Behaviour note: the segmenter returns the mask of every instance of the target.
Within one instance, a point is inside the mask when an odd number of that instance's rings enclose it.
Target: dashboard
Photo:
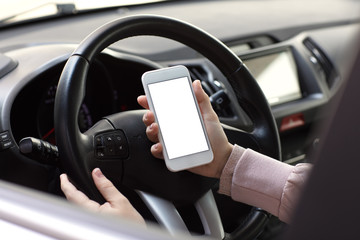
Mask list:
[[[349,14],[347,20],[334,18],[331,22],[317,23],[310,22],[294,29],[290,25],[279,35],[279,30],[249,33],[251,27],[245,27],[238,33],[234,30],[243,27],[242,23],[230,23],[227,18],[222,20],[222,24],[228,24],[234,31],[230,33],[221,28],[213,32],[224,41],[245,63],[257,80],[272,107],[280,132],[284,138],[294,135],[303,142],[315,141],[308,139],[308,134],[300,138],[295,134],[287,133],[310,126],[319,119],[318,111],[336,92],[351,65],[352,50],[356,43],[358,27],[358,16]],[[77,45],[70,43],[82,40],[80,32],[89,33],[98,25],[119,16],[123,9],[116,9],[92,14],[40,23],[3,30],[0,51],[17,63],[17,67],[1,81],[2,85],[12,81],[12,90],[6,94],[14,98],[10,101],[4,101],[2,109],[10,110],[10,121],[1,121],[4,131],[11,131],[15,145],[22,137],[33,136],[54,143],[53,114],[53,106],[57,83],[66,59]],[[139,108],[135,98],[143,92],[139,79],[146,70],[179,64],[188,66],[195,79],[200,79],[209,96],[222,89],[229,93],[229,99],[234,100],[231,90],[225,79],[217,69],[191,49],[173,41],[147,36],[143,36],[114,43],[106,52],[102,53],[92,65],[84,102],[80,110],[78,122],[81,130],[85,131],[104,116],[121,111]],[[223,123],[236,127],[249,128],[251,123],[241,110],[230,106],[222,106],[218,113]],[[308,143],[294,150],[292,146],[286,146],[287,139],[283,144],[284,160],[304,156]],[[162,8],[150,7],[147,12],[165,11],[171,15],[179,15],[173,13],[175,6],[183,4],[165,4]],[[205,25],[205,30],[211,30],[215,27],[210,24],[206,25],[206,19],[202,20],[192,17],[191,22],[200,25]],[[245,3],[231,2],[224,1],[223,10],[232,13],[229,8],[235,3],[242,7]],[[189,4],[195,7],[201,7],[213,11],[212,2],[205,6],[199,3]],[[134,7],[128,15],[144,13],[146,9]],[[74,29],[82,29],[69,34],[64,28],[70,22]],[[55,32],[60,32],[58,41],[54,41]],[[22,76],[11,77],[18,72],[22,72]],[[340,52],[338,42],[344,43]],[[37,58],[35,62],[29,63],[29,59]],[[349,8],[354,5],[344,4]],[[302,14],[301,10],[295,14]]]
[[[88,74],[87,87],[85,97],[79,113],[78,120],[80,130],[84,132],[94,125],[98,121],[103,117],[122,111],[138,109],[139,107],[136,101],[137,96],[144,94],[139,80],[143,72],[154,69],[150,64],[143,63],[139,60],[135,61],[128,57],[122,56],[112,51],[113,55],[104,53],[92,64],[90,72]],[[35,78],[32,83],[25,86],[14,101],[11,113],[11,121],[13,128],[13,134],[16,142],[27,136],[32,136],[49,142],[55,145],[54,118],[54,104],[57,85],[65,62],[61,61],[48,69]]]
[[[242,59],[259,84],[270,105],[280,134],[282,151],[282,160],[292,164],[308,161],[308,153],[318,142],[317,129],[327,117],[326,108],[340,91],[352,66],[359,44],[360,16],[360,4],[356,1],[313,1],[305,4],[301,1],[181,1],[123,8],[114,8],[66,17],[62,17],[0,29],[0,160],[0,174],[2,179],[44,191],[60,191],[52,186],[57,183],[52,166],[45,166],[29,159],[19,153],[18,143],[22,138],[31,136],[55,144],[54,119],[54,101],[58,82],[67,59],[82,40],[96,28],[107,22],[120,17],[139,14],[154,14],[170,16],[184,20],[201,28],[218,38]],[[200,79],[204,89],[211,98],[221,93],[229,100],[213,106],[223,124],[228,126],[250,131],[253,123],[236,102],[235,94],[226,78],[213,64],[193,50],[174,41],[148,36],[144,36],[122,40],[115,43],[99,54],[91,65],[87,78],[87,88],[78,116],[79,129],[84,132],[105,116],[119,112],[142,108],[136,103],[137,96],[144,94],[141,82],[141,75],[146,71],[179,64],[187,66],[193,79]],[[225,216],[231,210],[223,209]],[[324,2],[329,6],[324,10]]]
[[[70,17],[6,28],[1,31],[0,52],[14,63],[14,68],[1,79],[1,104],[2,118],[0,122],[1,132],[9,133],[14,147],[23,137],[32,136],[54,143],[53,114],[53,106],[57,83],[67,58],[85,36],[96,28],[106,22],[122,16],[147,13],[168,15],[186,20],[205,29],[219,38],[242,59],[259,83],[271,106],[282,138],[284,160],[297,159],[304,160],[307,149],[317,137],[309,138],[310,132],[309,127],[319,122],[322,117],[319,110],[335,95],[349,70],[357,44],[359,24],[358,3],[350,1],[335,5],[323,12],[319,12],[316,18],[303,18],[311,8],[299,4],[297,12],[288,3],[259,1],[255,4],[239,1],[209,2],[205,4],[198,2],[184,4],[180,2],[128,8],[112,9]],[[236,101],[233,92],[223,75],[209,62],[191,49],[173,41],[149,36],[144,36],[123,40],[114,44],[101,54],[92,65],[84,102],[81,107],[78,120],[81,131],[85,131],[104,116],[117,112],[139,108],[135,98],[143,92],[139,79],[143,72],[160,67],[181,64],[189,68],[194,79],[200,79],[209,96],[223,89],[231,101]],[[245,129],[251,129],[251,123],[242,110],[230,104],[217,107],[218,115],[224,124]],[[247,13],[244,8],[262,13],[256,6],[260,4],[282,9],[282,15],[272,15],[271,28],[251,14]],[[230,17],[222,18],[216,25],[212,16],[216,15],[214,7],[219,5]],[[200,18],[193,14],[198,9],[204,9],[209,13]],[[337,7],[344,8],[345,15],[338,13],[329,17]],[[293,15],[296,20],[286,25],[283,21]],[[248,26],[239,20],[242,16],[249,20]],[[188,11],[190,15],[179,14],[178,8]],[[235,5],[239,10],[232,10]]]

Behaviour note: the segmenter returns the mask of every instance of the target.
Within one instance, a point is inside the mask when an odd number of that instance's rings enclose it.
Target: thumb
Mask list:
[[[195,80],[193,83],[193,87],[194,91],[196,97],[202,114],[204,119],[211,116],[216,116],[215,112],[214,111],[210,102],[209,96],[206,94],[201,85],[201,83],[199,80]]]

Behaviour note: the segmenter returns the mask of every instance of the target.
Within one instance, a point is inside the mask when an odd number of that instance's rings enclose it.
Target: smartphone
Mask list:
[[[159,126],[159,140],[163,146],[163,154],[167,168],[171,171],[178,171],[206,164],[211,162],[213,158],[213,154],[206,130],[196,98],[192,87],[192,83],[189,72],[185,66],[177,66],[150,71],[143,74],[142,79],[144,89],[150,109],[155,114],[155,120]]]

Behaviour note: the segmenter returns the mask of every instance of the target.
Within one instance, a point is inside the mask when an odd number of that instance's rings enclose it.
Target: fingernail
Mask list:
[[[153,123],[149,126],[149,130],[152,130],[153,128],[153,124],[155,123]]]
[[[64,173],[60,175],[60,179],[64,179],[63,180],[67,177],[65,173]]]
[[[201,85],[201,83],[200,80],[195,80],[194,83],[195,85]],[[199,83],[200,83],[200,84],[199,84]]]
[[[99,168],[95,168],[97,169],[94,169],[94,174],[99,178],[103,177],[104,176],[100,169]]]
[[[155,143],[157,144],[154,144],[154,150],[158,150],[159,146],[159,143]]]

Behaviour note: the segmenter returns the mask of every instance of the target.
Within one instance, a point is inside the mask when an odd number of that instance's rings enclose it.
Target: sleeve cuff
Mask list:
[[[234,145],[234,147],[229,157],[220,177],[220,181],[218,193],[226,195],[231,196],[231,192],[232,180],[235,167],[245,150],[245,149],[237,145]]]

